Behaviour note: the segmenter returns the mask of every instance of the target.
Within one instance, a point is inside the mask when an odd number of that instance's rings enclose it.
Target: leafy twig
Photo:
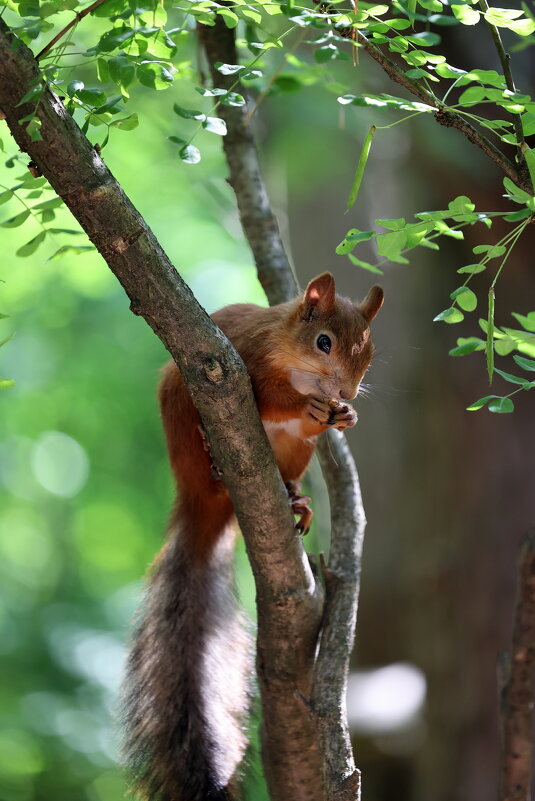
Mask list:
[[[415,80],[408,77],[403,69],[383,53],[381,49],[369,41],[366,36],[356,29],[356,40],[364,49],[382,68],[393,81],[401,85],[420,100],[436,109],[435,118],[438,123],[446,127],[453,127],[459,130],[465,137],[479,148],[518,186],[531,194],[532,190],[530,185],[515,167],[513,163],[486,137],[478,132],[471,124],[462,119],[460,115],[443,107],[434,95]],[[340,13],[335,8],[318,0],[313,1],[321,6],[324,12],[331,15]],[[352,39],[352,27],[336,29],[343,38]]]
[[[77,12],[73,20],[58,33],[35,57],[37,61],[38,61],[55,46],[55,44],[79,22],[96,8],[104,3],[106,0],[94,0],[93,3],[81,11]]]
[[[510,64],[510,55],[505,50],[498,28],[487,20],[485,20],[490,29],[493,40],[502,66],[507,87],[512,92],[516,91]],[[516,136],[518,143],[518,148],[519,158],[523,164],[524,158],[523,152],[520,146],[524,141],[524,137],[521,119],[518,114],[514,114],[513,118]],[[479,4],[484,13],[490,9],[487,0],[480,0]]]

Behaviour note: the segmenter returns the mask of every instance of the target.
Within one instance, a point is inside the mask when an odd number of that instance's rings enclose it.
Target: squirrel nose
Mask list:
[[[349,401],[353,399],[357,396],[358,391],[358,387],[350,386],[343,386],[339,391],[340,398],[343,400]]]

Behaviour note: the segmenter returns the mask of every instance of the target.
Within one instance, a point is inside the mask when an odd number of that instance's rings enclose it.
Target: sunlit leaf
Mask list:
[[[495,413],[512,413],[514,410],[514,404],[511,398],[505,397],[500,397],[490,401],[488,405],[488,411]]]
[[[354,204],[362,181],[372,142],[376,130],[376,126],[372,124],[365,138],[360,154],[357,166],[353,183],[347,204],[347,209],[351,208]]]
[[[471,353],[475,351],[480,351],[485,349],[485,343],[482,339],[475,337],[471,337],[467,338],[457,338],[457,346],[449,351],[449,356],[463,356]]]
[[[456,308],[451,307],[436,315],[433,319],[433,321],[443,321],[450,324],[454,324],[460,322],[464,319],[464,315],[460,310]]]

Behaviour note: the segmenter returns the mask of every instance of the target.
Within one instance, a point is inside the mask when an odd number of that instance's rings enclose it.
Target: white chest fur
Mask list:
[[[284,421],[277,421],[263,420],[263,425],[269,440],[272,445],[274,441],[278,436],[286,434],[288,436],[303,439],[302,422],[301,418],[292,418]]]

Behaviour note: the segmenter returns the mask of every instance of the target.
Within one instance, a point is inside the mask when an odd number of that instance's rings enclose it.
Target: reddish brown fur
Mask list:
[[[229,305],[214,314],[213,319],[232,342],[247,366],[260,413],[267,430],[284,482],[296,481],[304,474],[314,450],[316,438],[326,428],[310,416],[307,407],[310,396],[351,399],[355,396],[360,382],[371,361],[373,348],[368,325],[382,304],[382,290],[374,286],[361,306],[356,306],[348,299],[335,295],[333,277],[326,273],[311,282],[304,297],[270,308],[264,308],[249,304]],[[200,419],[174,362],[166,366],[160,389],[160,403],[172,468],[181,497],[174,514],[182,529],[193,540],[187,544],[198,559],[206,558],[234,511],[224,484],[212,478],[210,456],[205,450],[198,427]],[[320,333],[327,333],[333,342],[328,356],[317,349],[316,340]],[[299,381],[310,382],[310,392],[304,394],[291,385],[290,370],[298,371]],[[291,434],[280,425],[290,422]]]

